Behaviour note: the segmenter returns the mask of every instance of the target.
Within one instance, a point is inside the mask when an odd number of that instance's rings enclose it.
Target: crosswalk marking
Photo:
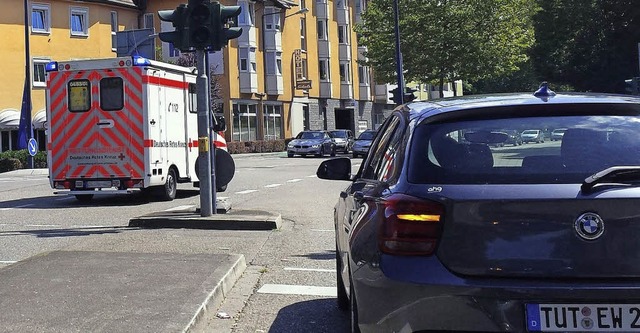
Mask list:
[[[320,296],[333,297],[337,297],[337,292],[336,287],[321,287],[317,286],[295,285],[273,284],[265,284],[257,291],[258,293],[273,294],[299,295]]]

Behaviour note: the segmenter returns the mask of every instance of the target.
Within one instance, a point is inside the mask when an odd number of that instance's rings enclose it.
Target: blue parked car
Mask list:
[[[367,157],[355,173],[349,158],[340,157],[323,161],[317,171],[318,178],[348,181],[347,187],[339,196],[334,212],[336,243],[337,301],[340,308],[351,313],[352,332],[427,332],[461,331],[502,332],[637,331],[640,326],[640,123],[640,98],[620,95],[556,94],[542,88],[536,97],[532,93],[447,99],[434,102],[416,102],[397,107],[380,128]],[[512,130],[520,133],[531,128],[566,128],[561,144],[512,146],[507,149],[492,147],[509,139],[504,131]]]
[[[372,130],[366,130],[360,134],[354,142],[351,148],[353,157],[356,158],[360,156],[366,156],[366,155],[375,136],[376,131]]]

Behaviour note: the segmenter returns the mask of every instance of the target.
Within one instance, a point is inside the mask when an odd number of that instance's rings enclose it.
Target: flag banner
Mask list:
[[[17,149],[27,149],[28,140],[33,137],[33,127],[31,124],[31,111],[30,88],[28,79],[26,79],[24,86],[21,111],[20,115],[20,119],[18,131],[18,136]]]

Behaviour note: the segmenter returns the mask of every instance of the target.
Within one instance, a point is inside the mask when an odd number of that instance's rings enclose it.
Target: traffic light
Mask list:
[[[406,103],[410,102],[416,99],[416,96],[413,94],[418,90],[406,87],[405,90],[405,92],[403,96],[403,102]]]
[[[231,39],[236,39],[242,35],[242,28],[237,27],[237,16],[239,16],[241,12],[241,6],[226,6],[216,3],[212,20],[215,27],[215,41],[213,44],[213,50],[219,50],[228,45],[228,41]]]
[[[185,22],[187,6],[181,3],[175,10],[162,10],[158,11],[159,18],[163,21],[171,22],[175,30],[168,32],[160,32],[159,35],[160,40],[164,42],[172,43],[174,47],[181,51],[185,51],[189,49],[188,41],[185,37]]]
[[[402,103],[402,101],[400,99],[399,88],[397,87],[392,90],[388,91],[391,93],[392,93],[392,97],[388,98],[392,101],[397,105],[403,104]]]
[[[188,24],[188,29],[189,47],[202,50],[212,48],[214,41],[214,36],[215,32],[214,28],[215,10],[217,2],[212,4],[209,0],[189,0],[187,20]]]
[[[633,78],[625,80],[625,88],[626,92],[627,92],[634,95],[640,95],[640,77],[633,77]]]

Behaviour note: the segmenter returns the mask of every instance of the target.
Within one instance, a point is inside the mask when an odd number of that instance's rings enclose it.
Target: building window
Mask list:
[[[278,51],[268,51],[265,53],[266,61],[266,75],[282,75],[282,59],[281,57],[282,53]]]
[[[45,65],[50,62],[50,59],[44,58],[33,58],[33,71],[32,76],[33,82],[33,87],[46,87]]]
[[[306,20],[305,18],[301,18],[300,21],[300,25],[301,45],[301,49],[305,51],[307,50],[306,35]]]
[[[256,48],[251,46],[249,55],[249,59],[251,66],[251,72],[255,73],[256,72],[257,72],[256,53]]]
[[[273,7],[266,7],[265,10],[264,22],[265,26],[265,30],[279,30],[280,28],[280,11]]]
[[[327,3],[327,0],[316,0],[317,3]]]
[[[344,9],[348,8],[346,6],[346,0],[337,0],[336,3],[336,8],[340,9]]]
[[[88,36],[88,8],[72,7],[70,17],[70,28],[72,36]]]
[[[264,140],[274,140],[283,138],[282,123],[282,105],[264,105],[263,113],[264,117]]]
[[[118,31],[118,13],[112,10],[111,15],[111,26],[112,46],[112,51],[116,52],[117,50],[117,39],[116,35]]]
[[[349,42],[349,32],[348,25],[339,25],[338,28],[338,42],[341,44],[348,44]]]
[[[350,68],[349,63],[341,63],[340,66],[340,81],[343,83],[349,83],[350,81]]]
[[[257,118],[257,104],[235,103],[233,105],[233,130],[232,141],[252,141],[256,140]]]
[[[304,79],[308,78],[308,65],[307,60],[308,59],[305,58],[301,59],[302,75],[303,76],[302,79]]]
[[[249,49],[245,47],[240,47],[239,49],[238,47],[239,61],[239,68],[241,72],[249,72],[249,65],[248,67],[249,58],[248,60],[249,54]]]
[[[327,40],[327,20],[318,20],[317,23],[317,34],[318,40]]]
[[[329,81],[330,79],[330,74],[329,59],[320,59],[319,62],[319,77],[321,81]]]
[[[368,67],[364,66],[358,65],[358,69],[359,83],[361,85],[369,85],[370,80],[369,77],[369,71]]]
[[[144,14],[143,27],[143,28],[148,29],[153,29],[154,27],[154,14],[152,13],[146,13],[148,14]]]
[[[168,43],[169,47],[169,57],[173,57],[172,58],[176,57],[180,57],[180,50],[174,47],[173,43]]]
[[[31,31],[34,33],[50,33],[50,5],[46,4],[32,4],[31,21]]]

